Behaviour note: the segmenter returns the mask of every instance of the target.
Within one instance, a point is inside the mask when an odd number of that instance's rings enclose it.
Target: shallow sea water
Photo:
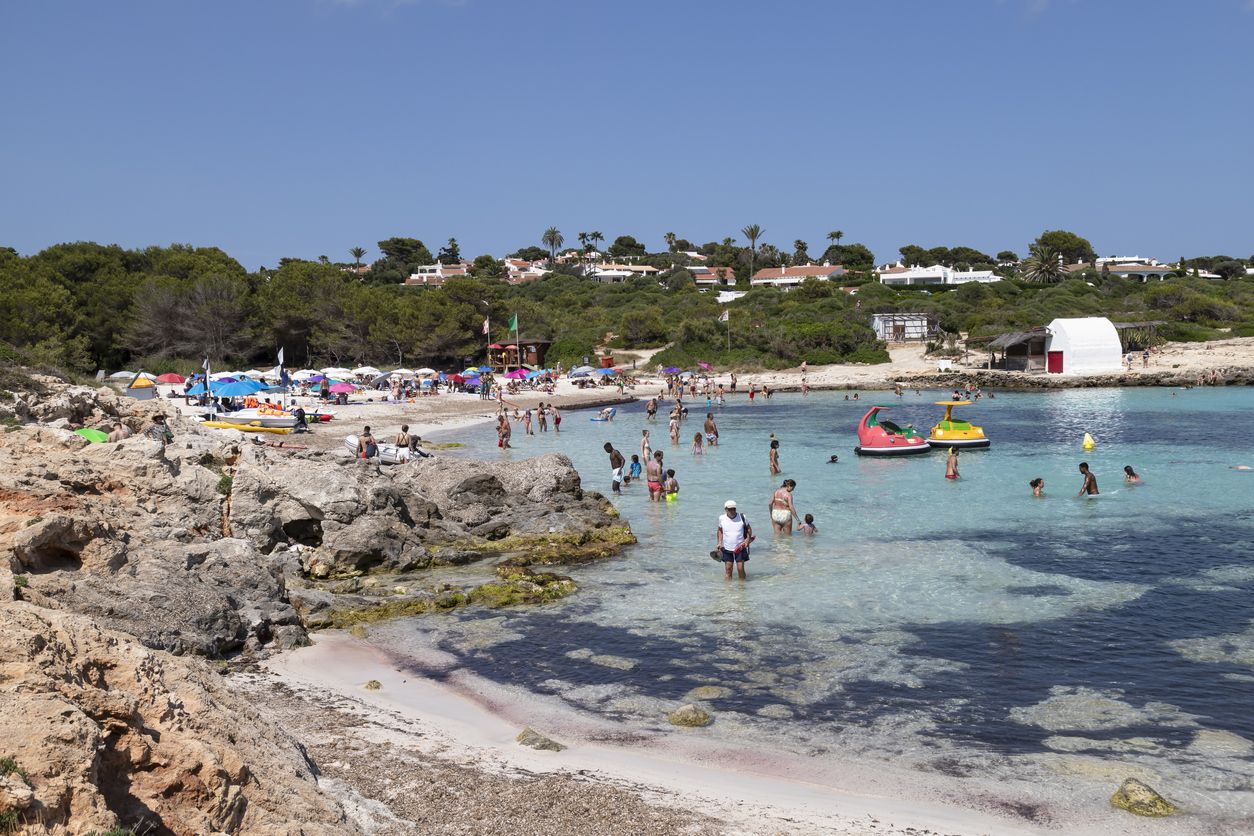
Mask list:
[[[587,488],[609,494],[608,439],[630,459],[646,426],[680,480],[678,502],[650,504],[644,483],[629,485],[614,503],[640,539],[622,558],[570,570],[581,592],[549,607],[503,611],[466,610],[447,618],[405,620],[388,629],[393,649],[417,644],[451,654],[458,666],[492,681],[552,697],[643,733],[666,730],[666,712],[697,694],[719,717],[710,735],[803,756],[854,755],[951,775],[1109,781],[1096,759],[1163,781],[1198,815],[1230,823],[1254,814],[1254,475],[1229,466],[1254,463],[1254,389],[1099,389],[1000,394],[957,412],[984,427],[994,446],[961,454],[959,482],[946,481],[941,451],[894,461],[856,458],[854,425],[872,402],[893,404],[892,420],[927,428],[941,415],[943,392],[867,393],[856,403],[839,393],[789,394],[750,405],[744,396],[715,411],[723,442],[695,458],[689,448],[706,410],[704,397],[693,403],[678,446],[670,445],[664,419],[646,423],[642,404],[620,409],[613,423],[589,422],[587,412],[565,412],[562,434],[513,435],[514,451],[498,451],[491,426],[461,432],[467,456],[522,458],[555,450],[571,456]],[[735,498],[757,533],[746,582],[723,580],[721,566],[709,558],[716,518],[727,498]],[[818,536],[772,536],[766,502],[783,477],[795,478],[797,511],[816,516]],[[1099,498],[1077,498],[1079,461],[1089,461],[1103,491]],[[782,477],[768,474],[768,434],[781,438]],[[1026,483],[1043,476],[1047,497],[1034,499]],[[1123,484],[1125,463],[1144,476],[1140,486]],[[1086,430],[1099,442],[1092,452],[1080,449]]]

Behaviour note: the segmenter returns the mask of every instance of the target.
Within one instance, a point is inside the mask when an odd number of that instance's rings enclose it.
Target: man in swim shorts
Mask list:
[[[716,532],[716,553],[723,563],[727,580],[732,578],[733,563],[738,571],[738,577],[742,580],[746,579],[745,563],[749,558],[749,545],[755,539],[752,533],[752,529],[747,520],[737,512],[735,500],[726,500],[724,507],[724,513],[719,517]]]
[[[663,493],[663,450],[654,451],[653,457],[647,461],[645,472],[650,501],[660,501]]]
[[[718,444],[719,434],[717,426],[713,416],[712,412],[708,412],[704,425],[704,429],[708,445],[714,446]]]
[[[623,469],[625,464],[625,460],[622,454],[614,448],[610,442],[606,442],[603,449],[609,454],[611,469],[611,489],[613,494],[621,494],[621,485],[623,478]]]
[[[1099,493],[1097,482],[1095,475],[1091,473],[1087,462],[1081,462],[1079,465],[1079,470],[1083,477],[1082,487],[1077,496],[1090,495],[1098,495]]]
[[[945,478],[951,480],[956,480],[959,478],[958,467],[958,458],[959,454],[957,448],[951,446],[948,451],[948,457],[947,457]]]

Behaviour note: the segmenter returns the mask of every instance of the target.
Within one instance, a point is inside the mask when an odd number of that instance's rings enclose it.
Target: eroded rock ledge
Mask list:
[[[0,561],[17,577],[17,597],[45,607],[84,613],[157,649],[210,656],[302,644],[309,629],[396,615],[435,612],[474,603],[496,606],[552,600],[575,590],[570,578],[528,568],[576,563],[610,556],[635,539],[602,496],[584,491],[568,458],[554,454],[516,463],[492,463],[442,457],[395,467],[353,461],[333,453],[278,449],[172,417],[176,441],[165,447],[141,434],[161,404],[132,402],[110,390],[49,385],[43,396],[19,396],[10,412],[20,418],[43,417],[54,423],[15,424],[0,434]],[[77,423],[105,417],[128,422],[138,435],[118,444],[89,444],[70,429]],[[474,563],[494,558],[480,573],[459,572],[452,581],[439,570]]]

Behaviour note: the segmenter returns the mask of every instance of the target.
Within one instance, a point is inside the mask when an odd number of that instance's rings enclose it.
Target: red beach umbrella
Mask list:
[[[155,379],[158,383],[169,384],[181,384],[185,382],[185,378],[175,373],[167,373],[159,376]]]

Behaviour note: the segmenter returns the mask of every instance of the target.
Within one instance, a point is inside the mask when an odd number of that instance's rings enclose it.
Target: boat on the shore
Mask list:
[[[979,449],[989,447],[991,442],[985,435],[982,427],[973,425],[966,421],[952,418],[952,411],[955,406],[969,406],[972,401],[938,401],[934,403],[947,407],[944,416],[931,430],[928,439],[933,446],[944,446],[962,449]]]
[[[292,427],[283,427],[265,426],[257,422],[247,423],[216,420],[212,421],[204,421],[202,426],[221,429],[232,429],[244,432],[257,433],[288,434],[292,432]]]
[[[889,457],[925,453],[931,449],[930,442],[912,427],[901,427],[891,421],[879,419],[878,415],[883,410],[891,408],[885,405],[874,405],[864,414],[857,428],[859,443],[853,450],[857,455]]]
[[[245,409],[231,412],[220,412],[213,415],[211,421],[235,424],[245,424],[273,428],[285,428],[290,429],[296,427],[298,420],[294,415],[288,413],[261,409]]]
[[[375,458],[379,461],[386,464],[398,464],[410,461],[412,457],[409,449],[392,444],[384,443],[376,443],[378,450],[378,454]],[[344,438],[343,445],[353,456],[357,457],[358,435],[349,435]],[[423,454],[428,456],[431,454]]]

